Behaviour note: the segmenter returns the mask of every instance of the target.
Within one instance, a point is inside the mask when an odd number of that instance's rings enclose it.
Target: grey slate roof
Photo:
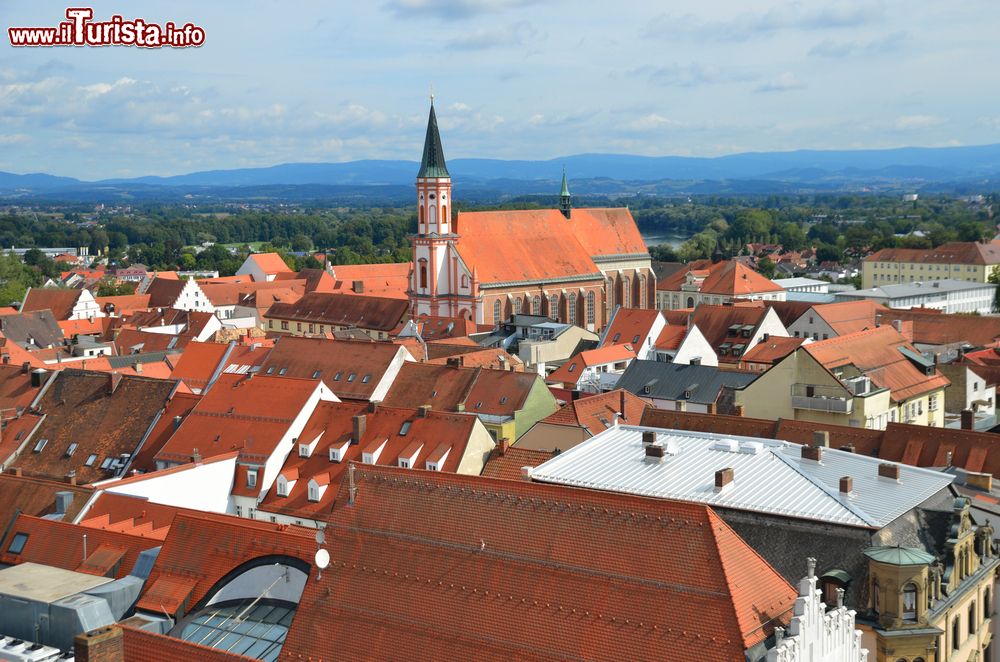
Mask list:
[[[52,312],[48,310],[11,314],[0,316],[0,332],[9,340],[29,349],[45,348],[62,345],[64,336]]]
[[[669,400],[685,400],[698,404],[715,403],[721,390],[725,386],[741,388],[755,380],[759,375],[755,373],[744,373],[720,369],[710,366],[678,364],[646,360],[635,360],[627,368],[617,383],[616,388],[624,389],[638,396]],[[690,396],[685,395],[690,390]]]
[[[417,176],[421,178],[445,178],[450,177],[446,165],[434,107],[432,102],[429,115],[421,166]]]

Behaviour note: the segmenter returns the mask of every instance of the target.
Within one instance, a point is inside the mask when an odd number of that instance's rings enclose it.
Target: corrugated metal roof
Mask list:
[[[900,481],[878,476],[879,459],[827,448],[823,449],[821,462],[801,458],[803,445],[768,439],[622,425],[610,428],[533,469],[530,476],[537,481],[709,504],[715,506],[860,527],[882,528],[949,485],[953,478],[940,472],[898,464]],[[642,442],[642,431],[656,431],[657,443],[667,449],[661,462],[648,462]],[[734,469],[734,481],[720,492],[715,489],[715,472],[725,468]],[[851,476],[854,488],[848,497],[840,494],[839,485],[842,476]],[[739,452],[717,449],[721,440],[733,440]],[[748,442],[758,452],[749,452]]]

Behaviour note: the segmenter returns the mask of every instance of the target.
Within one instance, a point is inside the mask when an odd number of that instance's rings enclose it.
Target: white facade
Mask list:
[[[384,400],[389,389],[392,385],[403,365],[407,362],[416,361],[405,347],[400,346],[396,354],[386,369],[378,383],[373,391],[369,400],[375,402],[380,402]]]
[[[234,452],[230,457],[220,460],[210,460],[200,464],[192,464],[136,476],[122,480],[102,482],[97,484],[108,492],[146,498],[153,503],[217,513],[227,513],[237,457]]]
[[[841,605],[827,612],[815,573],[815,559],[808,559],[808,576],[800,580],[798,588],[799,594],[794,607],[794,615],[786,633],[780,628],[776,629],[776,645],[767,652],[766,662],[867,662],[868,652],[861,644],[862,632],[855,628],[855,612]]]
[[[773,279],[774,283],[784,288],[786,292],[812,293],[827,294],[829,290],[830,283],[827,281],[802,277],[791,277],[793,278]]]
[[[693,359],[698,359],[701,365],[718,367],[718,357],[714,349],[696,325],[691,325],[672,359],[672,363],[685,364],[691,364]]]
[[[71,320],[80,320],[106,316],[90,291],[86,289],[82,289],[78,298],[68,319]]]
[[[172,305],[173,308],[184,310],[213,313],[216,311],[214,306],[194,279],[188,279],[185,283],[184,287],[178,297]]]
[[[986,315],[992,312],[997,285],[970,281],[948,280],[932,281],[880,286],[864,290],[836,293],[836,301],[869,299],[893,309],[907,309],[918,307],[939,310],[946,314],[975,313]]]
[[[816,340],[824,340],[835,337],[838,335],[830,325],[815,311],[814,306],[788,326],[788,333],[793,337],[798,337]]]

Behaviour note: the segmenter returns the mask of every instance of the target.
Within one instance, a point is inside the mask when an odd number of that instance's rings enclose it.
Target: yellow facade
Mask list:
[[[881,262],[864,260],[862,264],[862,290],[885,285],[948,279],[987,283],[994,265],[954,264],[938,264],[919,262]]]
[[[390,334],[383,331],[371,330],[360,327],[352,327],[312,323],[277,318],[265,317],[265,330],[269,333],[297,336],[317,336],[336,331],[355,330],[364,331],[373,338],[379,340],[385,340],[390,338]]]
[[[901,403],[893,403],[889,389],[874,389],[862,395],[853,395],[847,387],[801,348],[781,361],[742,390],[736,392],[736,405],[743,405],[745,416],[775,420],[780,418],[809,421],[819,424],[840,425],[873,429],[884,429],[889,422],[906,422],[918,425],[944,426],[944,388],[916,396]],[[851,378],[860,374],[849,366],[841,376],[841,380]]]

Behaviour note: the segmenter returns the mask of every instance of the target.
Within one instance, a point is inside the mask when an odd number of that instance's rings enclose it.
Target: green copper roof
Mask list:
[[[893,565],[901,566],[920,565],[934,563],[935,557],[921,549],[900,547],[875,546],[867,548],[864,553],[869,558],[877,562]]]
[[[569,197],[570,195],[565,169],[563,169],[562,182],[560,196],[563,197]]]
[[[434,108],[432,102],[430,110],[421,166],[417,176],[421,178],[450,178],[446,165]]]

